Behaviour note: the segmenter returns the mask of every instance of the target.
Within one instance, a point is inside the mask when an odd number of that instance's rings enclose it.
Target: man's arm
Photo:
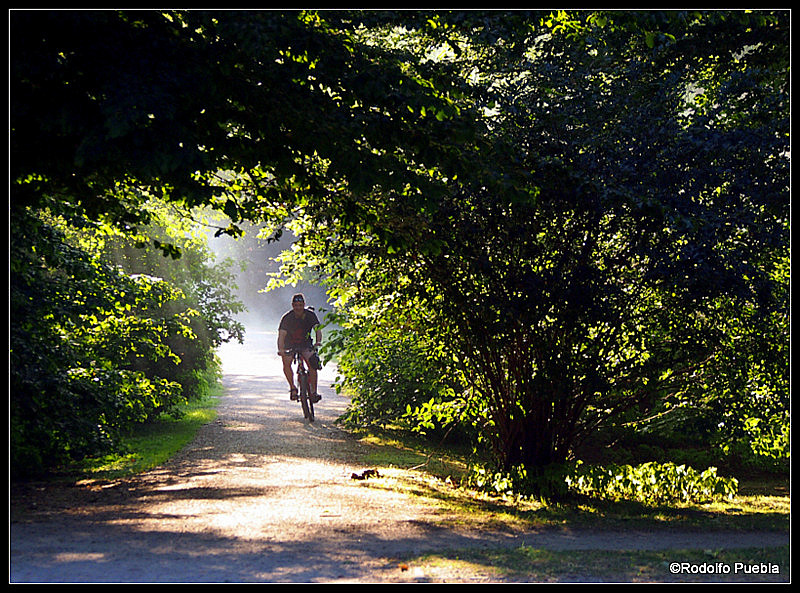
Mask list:
[[[285,330],[279,330],[278,332],[277,345],[279,354],[284,354],[285,349],[284,347],[286,335],[289,333]]]

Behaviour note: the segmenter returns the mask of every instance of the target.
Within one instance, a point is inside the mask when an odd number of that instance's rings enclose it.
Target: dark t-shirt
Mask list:
[[[279,331],[286,331],[287,335],[284,344],[285,349],[290,349],[303,346],[310,347],[312,344],[311,332],[313,328],[320,324],[315,312],[305,308],[305,313],[302,319],[298,318],[294,313],[294,311],[290,311],[282,316],[279,326]]]

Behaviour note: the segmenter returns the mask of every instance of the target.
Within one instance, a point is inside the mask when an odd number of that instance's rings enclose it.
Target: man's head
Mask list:
[[[292,308],[294,312],[299,313],[304,311],[305,306],[305,302],[303,294],[299,293],[293,296],[292,301]]]

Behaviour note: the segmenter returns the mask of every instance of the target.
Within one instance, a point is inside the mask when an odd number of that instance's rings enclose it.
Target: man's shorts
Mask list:
[[[322,369],[321,361],[318,355],[310,346],[302,346],[287,347],[287,351],[298,351],[310,367],[318,370]]]

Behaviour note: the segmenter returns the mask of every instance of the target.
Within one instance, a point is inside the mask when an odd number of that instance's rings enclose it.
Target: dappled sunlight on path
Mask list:
[[[15,524],[12,533],[12,577],[13,581],[112,582],[238,581],[315,582],[343,579],[357,580],[370,573],[399,541],[425,541],[424,524],[431,511],[390,490],[370,488],[349,479],[352,472],[363,468],[357,464],[359,445],[333,424],[348,403],[331,388],[332,370],[322,371],[318,390],[324,399],[316,406],[317,420],[308,424],[297,402],[291,402],[271,334],[252,336],[244,345],[227,345],[222,352],[225,394],[220,403],[217,420],[201,428],[196,438],[167,464],[129,480],[74,489],[73,505],[49,514],[47,520]]]
[[[319,390],[324,399],[316,406],[316,422],[307,423],[297,402],[290,402],[272,333],[252,334],[244,345],[228,345],[220,352],[224,367],[224,390],[216,420],[202,427],[194,440],[168,463],[130,479],[66,486],[59,498],[50,498],[40,507],[30,507],[24,519],[11,522],[10,581],[15,582],[371,582],[480,581],[484,577],[460,571],[441,577],[441,572],[400,571],[395,559],[445,550],[524,546],[554,550],[718,548],[737,545],[742,534],[696,533],[657,534],[641,532],[593,533],[565,529],[520,533],[449,527],[441,525],[442,512],[428,499],[405,496],[391,487],[390,479],[359,481],[350,479],[351,473],[364,469],[364,446],[334,424],[348,403],[331,388],[335,370],[329,366],[321,374]],[[766,534],[763,545],[780,545],[789,541],[785,534]]]

